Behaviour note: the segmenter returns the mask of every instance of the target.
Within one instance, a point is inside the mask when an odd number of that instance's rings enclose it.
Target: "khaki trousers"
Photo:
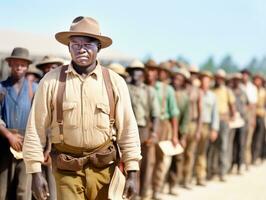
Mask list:
[[[203,124],[202,127],[201,136],[197,146],[196,155],[196,161],[195,166],[197,181],[204,181],[206,177],[207,163],[207,148],[209,143],[210,129],[210,125],[208,124]]]
[[[155,151],[156,157],[155,166],[153,176],[153,191],[156,192],[160,192],[165,181],[167,173],[170,167],[171,163],[172,157],[168,156],[165,156],[162,152],[158,144],[155,147]],[[160,131],[159,141],[167,140],[171,140],[172,138],[172,131],[171,124],[169,120],[161,120],[160,123],[161,130]]]
[[[26,168],[23,160],[16,160],[10,152],[6,154],[2,154],[0,160],[0,199],[3,200],[7,199],[26,200],[31,200],[31,183],[32,179],[30,174],[26,174]]]
[[[84,167],[84,170],[76,171],[68,171],[64,170],[56,169],[55,165],[53,165],[53,172],[56,182],[57,200],[67,200],[71,199],[80,200],[103,200],[108,199],[108,192],[109,186],[112,176],[114,172],[115,166],[114,164],[106,168],[95,168],[89,164]],[[76,153],[70,151],[72,150],[65,148],[63,152],[67,153]]]
[[[150,188],[152,181],[152,176],[155,164],[155,145],[153,144],[148,145],[144,143],[144,140],[141,145],[141,149],[142,159],[140,163],[140,178],[139,189],[139,193],[141,197],[145,197],[148,195],[148,191]],[[148,131],[148,129],[146,128],[139,128],[139,134],[142,135],[146,135]]]
[[[244,151],[244,157],[245,163],[247,167],[251,164],[252,158],[252,144],[253,136],[255,129],[255,127],[253,123],[251,122],[254,121],[254,113],[252,112],[248,112],[248,124],[246,136],[245,140]]]

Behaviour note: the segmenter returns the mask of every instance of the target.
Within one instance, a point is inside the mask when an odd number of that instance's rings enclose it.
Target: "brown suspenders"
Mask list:
[[[65,91],[67,74],[66,73],[67,68],[68,70],[68,66],[67,65],[63,65],[61,69],[59,79],[59,84],[57,90],[56,108],[57,118],[57,122],[59,126],[59,131],[61,144],[62,143],[64,142],[63,133],[63,98]],[[105,85],[108,97],[110,109],[109,120],[110,118],[110,131],[112,131],[113,126],[115,122],[115,102],[113,90],[109,72],[107,68],[102,67],[102,72]],[[110,135],[111,138],[114,135]]]

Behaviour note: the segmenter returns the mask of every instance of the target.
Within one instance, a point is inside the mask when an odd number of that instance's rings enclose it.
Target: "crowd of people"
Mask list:
[[[200,71],[197,67],[173,60],[157,63],[153,60],[149,60],[144,63],[139,60],[134,60],[126,66],[116,63],[105,66],[120,75],[119,79],[112,73],[111,78],[123,85],[123,78],[127,84],[130,98],[123,107],[123,112],[132,106],[138,129],[141,148],[140,170],[138,176],[138,196],[142,199],[158,199],[165,185],[169,186],[167,191],[172,195],[177,195],[177,185],[192,190],[194,177],[198,186],[205,186],[216,176],[223,182],[227,181],[227,175],[235,171],[240,175],[249,169],[250,165],[255,165],[263,161],[266,155],[265,113],[266,97],[265,81],[262,74],[253,74],[247,69],[232,74],[228,74],[220,68],[214,73],[207,71]],[[10,76],[0,84],[1,115],[0,131],[1,135],[0,144],[0,199],[23,199],[27,200],[33,198],[31,190],[36,191],[37,185],[32,184],[30,173],[41,171],[48,184],[50,199],[56,199],[56,185],[52,170],[51,157],[52,141],[63,139],[61,137],[50,139],[51,132],[61,131],[59,122],[59,129],[54,129],[52,125],[56,123],[56,115],[50,112],[45,106],[53,108],[46,100],[55,98],[51,88],[55,82],[56,70],[64,63],[61,59],[49,56],[45,56],[42,60],[36,63],[36,67],[42,71],[42,75],[28,70],[32,62],[27,49],[16,46],[9,57],[5,58],[11,70]],[[66,141],[75,140],[71,130],[78,130],[75,115],[69,111],[73,110],[78,107],[89,106],[87,101],[82,102],[82,106],[75,103],[62,105],[64,112],[68,111],[69,119],[68,127],[64,127]],[[164,141],[171,141],[173,146],[181,145],[184,150],[182,154],[171,156],[165,155],[159,144]],[[92,44],[97,44],[91,37],[70,38],[73,49],[91,48]],[[34,151],[30,151],[31,147],[37,147],[43,140],[43,161],[40,169],[30,158],[37,157]],[[56,179],[70,185],[79,174],[72,174],[69,180],[63,178],[68,176],[70,172],[56,173]],[[29,134],[38,121],[40,127],[35,129],[47,131],[32,140],[33,134]],[[105,115],[101,114],[99,131],[104,129],[108,120]],[[42,76],[51,82],[43,82],[37,97],[34,96]],[[111,115],[111,109],[101,104],[97,104],[100,110]],[[126,142],[132,139],[133,135],[128,135],[124,139],[121,149],[125,153]],[[117,92],[121,102],[127,98],[118,92],[123,91],[126,97],[127,88]],[[30,124],[27,129],[28,133],[26,147],[23,144],[27,122]],[[125,168],[129,168],[133,172],[138,169],[132,161],[130,167],[126,162]],[[26,149],[24,155],[28,161],[26,167],[21,154],[22,148]],[[79,47],[79,40],[87,42],[90,46]],[[75,86],[71,94],[74,99],[76,90],[80,89],[81,85]],[[68,191],[64,192],[64,185],[60,185],[60,190],[66,195],[73,195]],[[94,188],[90,195],[97,196],[100,192]],[[73,57],[71,72],[75,75],[74,55]],[[131,124],[127,121],[123,122],[122,116],[117,116],[119,119],[118,123],[124,123]],[[48,124],[52,124],[51,130],[43,128]],[[93,90],[94,85],[86,85],[87,89]],[[33,98],[37,98],[33,104],[34,108],[30,113]],[[125,119],[130,120],[130,108]],[[138,161],[139,157],[135,151],[134,159]],[[92,91],[83,91],[85,96]],[[97,79],[99,75],[98,70],[95,74]],[[77,18],[78,22],[85,18]],[[60,151],[60,145],[55,148]],[[84,77],[78,76],[81,81]],[[35,148],[36,152],[42,150]],[[133,122],[130,127],[135,127]],[[87,115],[85,110],[80,109]],[[57,115],[57,120],[61,117]],[[79,192],[76,187],[75,192]]]

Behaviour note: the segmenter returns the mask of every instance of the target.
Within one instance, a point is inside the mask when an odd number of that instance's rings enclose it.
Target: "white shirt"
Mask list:
[[[247,82],[247,84],[242,84],[241,87],[246,94],[248,99],[249,104],[256,104],[258,100],[258,94],[256,86],[251,82],[249,82],[251,81]]]

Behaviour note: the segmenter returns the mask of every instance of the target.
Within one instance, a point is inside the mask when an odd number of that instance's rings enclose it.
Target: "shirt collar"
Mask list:
[[[98,60],[96,61],[97,63],[95,68],[90,74],[89,73],[87,77],[91,76],[94,77],[96,78],[94,79],[99,79],[97,78],[101,77],[102,73],[101,65],[100,65]],[[73,73],[74,75],[81,76],[81,75],[77,73],[73,67],[72,63],[70,63],[67,70],[66,69],[66,73]]]

